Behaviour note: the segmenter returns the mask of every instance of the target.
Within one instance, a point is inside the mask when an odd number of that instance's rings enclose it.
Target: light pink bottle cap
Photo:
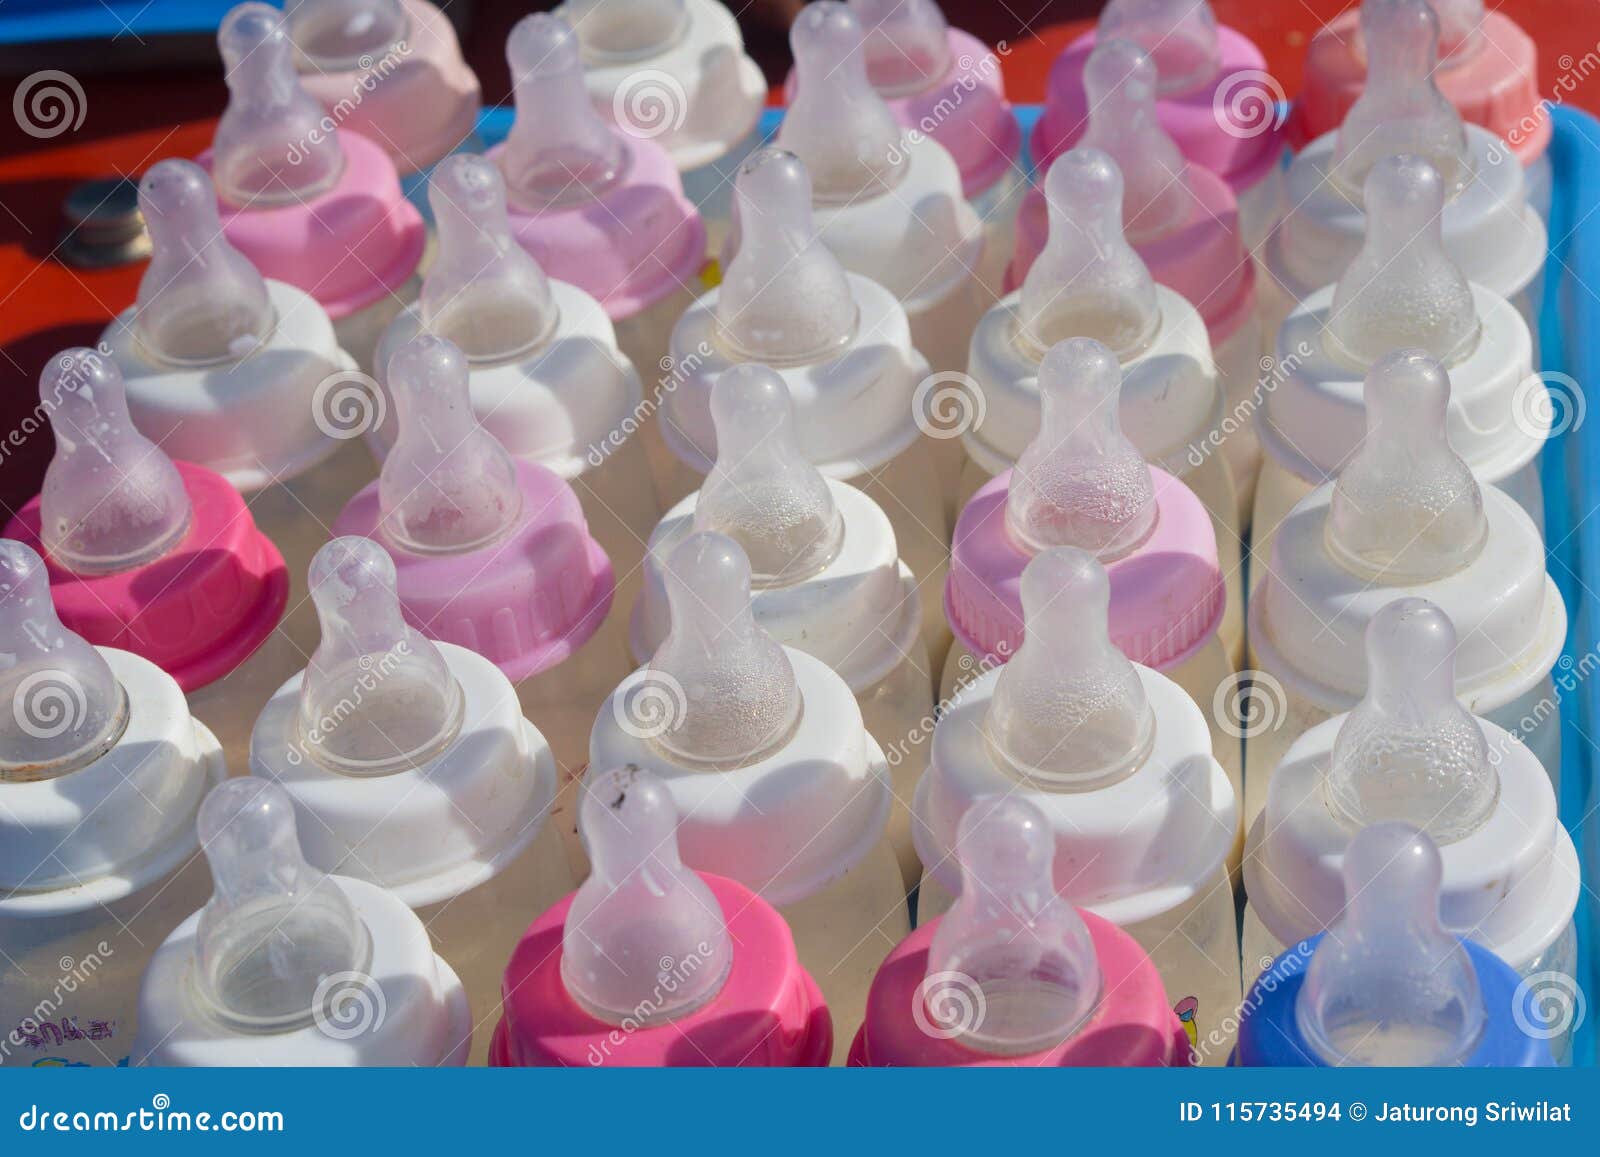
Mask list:
[[[579,500],[568,484],[546,468],[514,460],[476,421],[470,405],[466,357],[445,339],[424,333],[394,353],[388,365],[388,381],[399,411],[399,435],[378,479],[355,496],[335,522],[335,535],[358,535],[381,540],[394,559],[401,610],[406,620],[428,637],[466,647],[492,660],[514,683],[553,666],[577,651],[596,631],[609,610],[615,587],[610,561],[588,531]]]
[[[585,87],[579,40],[563,20],[545,12],[519,20],[506,43],[517,113],[506,141],[489,153],[505,175],[513,230],[519,242],[550,276],[582,288],[601,302],[613,319],[629,318],[681,289],[694,286],[706,252],[705,225],[683,191],[681,178],[669,154],[653,141],[614,130],[595,110]]]

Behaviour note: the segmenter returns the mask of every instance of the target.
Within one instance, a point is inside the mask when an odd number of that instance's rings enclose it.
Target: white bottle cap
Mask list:
[[[1191,91],[1217,75],[1221,62],[1216,19],[1208,0],[1110,0],[1102,12],[1097,26],[1097,41],[1116,38],[1133,41],[1152,55],[1159,70],[1161,96]]]
[[[948,24],[936,0],[848,0],[850,10],[865,30],[864,51],[867,73],[874,87],[886,96],[895,97],[921,92],[945,78],[952,66]]]
[[[285,19],[298,52],[319,72],[347,71],[361,56],[377,56],[406,39],[412,29],[402,0],[284,0]]]
[[[1083,82],[1089,111],[1088,124],[1077,146],[1102,150],[1114,160],[1124,179],[1122,218],[1127,239],[1134,244],[1155,240],[1188,222],[1194,211],[1195,199],[1187,184],[1187,163],[1175,141],[1158,122],[1156,104],[1159,77],[1153,57],[1131,40],[1099,38],[1084,65]]]

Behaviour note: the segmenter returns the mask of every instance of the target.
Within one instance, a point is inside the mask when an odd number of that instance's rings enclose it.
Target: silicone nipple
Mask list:
[[[580,811],[580,827],[593,869],[576,893],[564,925],[561,973],[568,991],[579,1005],[603,1022],[653,1025],[677,1019],[713,999],[722,987],[732,963],[733,949],[720,905],[705,882],[681,862],[676,831],[678,815],[670,793],[655,775],[632,766],[607,772],[586,788]]]
[[[724,274],[716,307],[719,338],[742,358],[777,365],[807,364],[838,352],[854,340],[859,316],[848,279],[840,263],[815,236],[810,178],[803,163],[790,152],[769,148],[758,151],[742,164],[734,186],[739,245]]]
[[[1324,539],[1331,557],[1351,573],[1390,584],[1410,584],[1435,580],[1456,573],[1477,559],[1488,533],[1481,492],[1467,464],[1449,447],[1445,425],[1450,386],[1446,372],[1422,351],[1399,350],[1380,360],[1367,375],[1364,388],[1367,435],[1335,481]]]
[[[1118,407],[1122,370],[1112,351],[1090,338],[1072,338],[1053,347],[1042,360],[1038,376],[1041,405],[1040,431],[1020,456],[1012,473],[1006,506],[1006,523],[1012,537],[1034,554],[1058,546],[1073,546],[1109,563],[1139,546],[1156,526],[1157,510],[1149,467],[1121,430]]]
[[[791,398],[781,376],[765,366],[747,362],[723,372],[713,387],[710,405],[716,433],[717,458],[700,491],[693,520],[696,531],[715,531],[736,540],[748,556],[755,586],[788,586],[819,572],[837,555],[845,530],[825,478],[804,456],[795,433]]]
[[[423,280],[419,306],[426,327],[455,343],[472,361],[493,362],[519,357],[544,344],[556,330],[560,319],[546,274],[512,236],[508,215],[505,181],[496,165],[482,156],[455,153],[439,162],[430,180],[429,200],[436,222],[437,246],[434,260]]]
[[[1127,237],[1135,243],[1154,239],[1183,224],[1189,217],[1193,200],[1185,178],[1186,161],[1174,141],[1160,125],[1156,115],[1157,70],[1151,56],[1130,40],[1100,39],[1086,62],[1083,78],[1089,109],[1088,124],[1080,146],[1102,149],[1115,161],[1124,179],[1122,217]]]
[[[214,894],[202,912],[196,937],[196,980],[199,989],[223,1020],[253,1031],[283,1032],[323,1021],[340,999],[340,982],[373,984],[372,978],[363,976],[371,961],[371,936],[344,892],[330,877],[312,868],[301,855],[292,803],[283,789],[264,779],[248,777],[227,780],[213,789],[200,807],[198,829],[214,882]]]
[[[686,0],[567,0],[558,10],[560,16],[570,24],[579,37],[584,57],[594,64],[616,64],[662,53],[678,42],[688,29],[690,22]]]
[[[1478,343],[1481,329],[1469,282],[1444,250],[1442,227],[1444,188],[1437,171],[1417,156],[1394,155],[1375,164],[1365,182],[1366,232],[1361,249],[1336,286],[1324,340],[1332,354],[1363,368],[1398,348],[1417,347],[1448,365],[1468,355]]]
[[[1154,58],[1160,77],[1159,92],[1162,96],[1190,91],[1212,79],[1221,65],[1215,16],[1207,0],[1110,0],[1100,16],[1097,32],[1098,41],[1114,38],[1129,40],[1139,45]]]
[[[522,499],[513,462],[502,446],[478,423],[470,404],[467,360],[451,342],[425,332],[391,355],[386,376],[398,410],[398,438],[380,473],[379,494],[384,534],[401,547],[420,553],[464,552],[494,540],[515,523],[521,513]]]
[[[545,12],[524,17],[512,29],[506,47],[516,114],[498,161],[508,187],[512,204],[529,213],[591,201],[621,178],[627,165],[626,147],[593,107],[584,83],[578,38],[563,20]]]
[[[371,58],[392,48],[405,39],[409,31],[409,22],[401,0],[286,0],[284,8],[291,38],[302,58],[317,72],[337,72],[372,66]]]
[[[925,994],[930,1014],[937,1015],[940,990],[931,978],[959,976],[969,996],[976,989],[978,1012],[962,1041],[989,1054],[1022,1055],[1053,1047],[1075,1033],[1094,1012],[1103,982],[1090,932],[1075,908],[1056,893],[1053,876],[1054,838],[1044,815],[1024,798],[990,795],[977,798],[958,821],[957,850],[962,872],[962,890],[932,937],[928,955],[929,988]]]
[[[1417,826],[1442,846],[1474,832],[1488,819],[1498,799],[1499,783],[1480,724],[1454,695],[1455,629],[1445,612],[1423,598],[1395,599],[1379,611],[1366,629],[1367,692],[1338,731],[1326,784],[1330,809],[1357,829],[1382,820],[1396,820]]]
[[[192,507],[180,475],[166,454],[136,430],[129,414],[122,375],[113,360],[85,347],[63,351],[47,365],[40,379],[41,406],[50,416],[57,450],[45,474],[40,501],[41,536],[45,552],[60,565],[80,575],[106,574],[132,569],[164,556],[182,541],[189,529]]]
[[[787,741],[800,719],[802,703],[794,671],[782,646],[757,624],[750,606],[750,564],[737,542],[719,533],[693,533],[667,559],[665,581],[670,617],[670,631],[648,664],[647,681],[669,687],[676,717],[656,741],[678,760],[730,769],[754,763]]]
[[[943,79],[949,73],[952,63],[948,35],[948,24],[936,0],[848,0],[850,9],[865,30],[864,52],[869,80],[879,92],[892,98],[922,91]]]
[[[814,196],[820,204],[838,204],[882,194],[898,183],[907,165],[901,128],[868,77],[861,24],[846,4],[831,0],[818,0],[803,7],[790,29],[790,42],[795,62],[796,92],[777,133],[776,144],[800,157],[811,174]]]
[[[1104,568],[1088,552],[1064,546],[1039,553],[1023,571],[1020,591],[1026,637],[1013,658],[1002,667],[984,725],[990,743],[1020,774],[1064,790],[1091,790],[1125,778],[1139,767],[1153,744],[1155,724],[1137,669],[1112,643],[1109,633],[1110,584]]]
[[[151,239],[152,259],[139,284],[134,325],[141,344],[160,359],[183,366],[240,360],[268,338],[276,320],[265,280],[252,264],[226,239],[220,224],[215,190],[204,169],[188,160],[166,159],[151,167],[139,184],[138,204]]]
[[[1142,260],[1128,243],[1122,229],[1123,179],[1113,159],[1098,149],[1076,148],[1062,155],[1052,165],[1044,181],[1049,220],[1047,244],[1025,278],[1020,292],[1019,315],[1021,337],[1040,354],[1067,337],[1093,337],[1107,346],[1123,361],[1147,345],[1160,323],[1155,284]]]
[[[1444,65],[1452,66],[1472,56],[1482,44],[1482,28],[1485,18],[1485,5],[1483,0],[1430,0],[1439,24],[1438,56]]]
[[[1432,76],[1437,66],[1439,23],[1427,0],[1364,0],[1360,12],[1360,28],[1368,59],[1366,84],[1338,130],[1332,168],[1333,179],[1353,198],[1359,196],[1369,171],[1383,158],[1400,153],[1420,155],[1438,171],[1448,196],[1456,193],[1470,177],[1470,159],[1466,133],[1459,114],[1438,89]]]
[[[1315,949],[1296,1003],[1296,1023],[1309,1044],[1329,1065],[1427,1067],[1459,1064],[1472,1054],[1484,1029],[1486,1014],[1474,967],[1460,940],[1442,927],[1437,909],[1443,872],[1439,851],[1428,837],[1403,823],[1386,822],[1367,827],[1350,843],[1344,858],[1345,910]]]
[[[392,560],[379,544],[369,539],[346,535],[326,543],[311,560],[309,583],[322,637],[304,672],[291,762],[303,750],[335,771],[351,775],[381,775],[412,768],[439,756],[458,733],[464,708],[461,690],[436,646],[403,620],[396,590],[396,571]]]
[[[0,705],[0,782],[23,782],[51,778],[84,766],[114,747],[127,723],[126,695],[106,661],[94,647],[60,623],[51,600],[48,574],[42,559],[24,543],[0,538]]]
[[[217,35],[230,97],[213,139],[213,173],[218,193],[232,205],[270,205],[308,201],[336,185],[343,170],[343,153],[319,102],[301,88],[295,68],[293,47],[280,12],[267,4],[252,2],[237,6],[225,16]]]

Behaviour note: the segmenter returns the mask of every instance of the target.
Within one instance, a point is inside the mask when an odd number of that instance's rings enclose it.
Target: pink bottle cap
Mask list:
[[[1552,119],[1539,111],[1537,44],[1514,20],[1500,10],[1486,10],[1481,0],[1434,0],[1441,24],[1440,65],[1433,74],[1436,85],[1465,121],[1483,127],[1509,143],[1512,151],[1525,166],[1545,154],[1553,132]],[[1338,128],[1366,86],[1367,54],[1357,11],[1347,11],[1323,27],[1311,42],[1305,64],[1303,86],[1287,126],[1290,144],[1296,149]]]
[[[231,96],[210,149],[198,159],[216,181],[223,232],[263,275],[306,290],[337,320],[376,302],[402,285],[416,271],[427,235],[420,213],[404,198],[394,164],[380,146],[354,132],[328,130],[320,104],[302,88],[294,67],[294,48],[279,10],[262,3],[245,3],[230,11],[217,34]]]
[[[475,420],[470,404],[467,360],[458,348],[441,338],[425,333],[393,353],[386,378],[398,408],[398,437],[377,481],[358,492],[337,519],[333,534],[365,536],[381,541],[393,558],[404,618],[430,638],[461,645],[492,660],[513,683],[550,668],[576,652],[597,630],[611,606],[615,583],[611,562],[589,533],[579,500],[568,484],[546,468],[513,459]]]
[[[1040,367],[1041,430],[1014,467],[990,481],[972,497],[958,519],[945,595],[946,615],[956,636],[973,654],[1003,661],[1016,654],[1023,640],[1023,571],[1039,552],[1069,545],[1093,553],[1105,567],[1110,583],[1110,634],[1117,648],[1137,663],[1160,669],[1180,663],[1215,632],[1224,610],[1225,591],[1212,524],[1204,506],[1180,480],[1144,463],[1120,429],[1117,411],[1121,372],[1114,354],[1093,339],[1071,339],[1050,349]]]
[[[278,624],[288,598],[288,572],[278,549],[258,530],[240,494],[220,475],[196,465],[174,462],[135,430],[129,417],[122,379],[114,362],[88,349],[73,349],[54,358],[41,377],[40,395],[52,419],[57,448],[40,493],[6,526],[5,535],[37,548],[47,561],[52,598],[63,623],[93,643],[133,652],[164,668],[187,692],[224,676],[257,649]]]
[[[608,125],[592,105],[584,83],[579,41],[566,22],[545,12],[524,17],[513,29],[506,47],[518,113],[505,142],[490,152],[506,179],[512,228],[518,240],[550,277],[576,285],[600,301],[613,319],[629,318],[684,287],[694,287],[706,253],[705,224],[683,191],[681,178],[669,154],[650,139],[631,136]]]

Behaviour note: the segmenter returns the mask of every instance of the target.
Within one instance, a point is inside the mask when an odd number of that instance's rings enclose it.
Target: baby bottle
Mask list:
[[[1204,716],[1190,695],[1163,674],[1131,662],[1116,648],[1107,629],[1112,594],[1106,572],[1089,552],[1062,546],[1044,551],[1029,563],[1019,586],[1027,633],[1011,661],[976,678],[944,711],[935,730],[930,764],[913,801],[913,832],[925,869],[918,906],[919,924],[951,909],[953,896],[963,891],[957,852],[958,824],[979,797],[998,794],[1028,801],[1046,816],[1055,840],[1054,887],[1064,900],[1123,928],[1150,956],[1168,995],[1194,1026],[1197,1063],[1222,1064],[1232,1044],[1232,1019],[1241,995],[1235,909],[1226,861],[1239,825],[1235,792],[1214,756]]]
[[[1429,0],[1439,23],[1438,66],[1431,72],[1435,84],[1465,122],[1482,127],[1501,140],[1526,170],[1528,200],[1548,220],[1552,177],[1548,149],[1552,136],[1552,121],[1538,91],[1538,48],[1532,37],[1505,11],[1487,8],[1483,0]],[[1308,46],[1301,88],[1286,128],[1292,146],[1298,148],[1336,128],[1364,90],[1368,69],[1368,53],[1357,10],[1347,10],[1322,26]]]
[[[424,635],[487,656],[516,687],[522,715],[536,723],[555,757],[563,787],[573,790],[587,761],[588,739],[597,707],[634,665],[628,655],[624,615],[611,613],[615,585],[612,564],[588,530],[582,508],[572,488],[545,467],[513,459],[472,414],[466,358],[446,339],[424,333],[398,349],[388,360],[388,383],[399,414],[398,437],[377,482],[360,492],[336,521],[335,534],[369,537],[381,543],[394,563],[401,614]],[[576,817],[562,798],[554,821],[575,853],[577,849]]]
[[[1421,830],[1404,822],[1373,822],[1351,837],[1341,864],[1325,863],[1337,913],[1330,927],[1279,956],[1257,980],[1243,1006],[1236,1063],[1242,1066],[1301,1067],[1547,1067],[1553,1064],[1550,1041],[1542,1029],[1527,1030],[1523,987],[1515,970],[1484,943],[1460,938],[1449,927],[1450,894],[1448,852]]]
[[[1192,1046],[1144,949],[1125,931],[1098,915],[1079,911],[1055,892],[1055,839],[1046,814],[1020,795],[991,795],[978,798],[959,821],[956,844],[964,887],[947,914],[924,922],[887,957],[873,981],[865,1021],[852,1046],[849,1063],[856,1066],[922,1066],[1139,1067],[1188,1065]]]
[[[1123,179],[1113,159],[1095,148],[1072,149],[1055,162],[1044,182],[1050,217],[1049,240],[1021,286],[985,314],[972,338],[968,373],[977,390],[976,422],[961,436],[968,456],[959,490],[963,502],[1015,462],[1040,430],[1039,366],[1046,351],[1069,337],[1092,337],[1110,349],[1122,366],[1121,406],[1121,426],[1145,459],[1183,481],[1205,507],[1213,522],[1228,602],[1220,631],[1228,653],[1238,662],[1243,653],[1243,602],[1237,489],[1226,459],[1217,452],[1224,400],[1204,321],[1194,307],[1175,290],[1156,283],[1122,231]]]
[[[1248,526],[1260,452],[1251,417],[1259,402],[1257,388],[1262,337],[1255,299],[1256,267],[1240,238],[1238,205],[1227,182],[1209,170],[1188,162],[1159,121],[1156,96],[1158,80],[1152,56],[1128,40],[1102,39],[1090,55],[1082,75],[1089,101],[1088,126],[1080,142],[1110,155],[1124,176],[1123,233],[1158,284],[1174,289],[1198,310],[1207,328],[1227,408],[1219,433],[1221,452],[1235,479],[1240,526]],[[1017,218],[1017,247],[1007,278],[1007,288],[1019,287],[1048,238],[1048,203],[1042,185],[1029,191]],[[1190,465],[1218,452],[1219,445],[1209,442],[1191,448]]]
[[[210,791],[199,811],[199,834],[214,885],[208,903],[188,916],[154,952],[138,995],[139,1025],[132,1061],[141,1067],[458,1066],[465,1064],[475,1028],[465,989],[448,964],[434,953],[422,921],[395,893],[363,879],[323,874],[304,859],[291,798],[280,786],[248,776],[227,781]]]
[[[1365,228],[1364,185],[1374,165],[1397,152],[1420,156],[1437,170],[1443,187],[1444,207],[1440,222],[1445,250],[1469,280],[1512,302],[1535,329],[1539,278],[1548,254],[1546,228],[1528,199],[1524,169],[1504,141],[1478,125],[1466,125],[1436,85],[1438,22],[1427,0],[1365,0],[1360,15],[1370,80],[1339,126],[1308,144],[1287,170],[1286,214],[1262,252],[1266,273],[1258,290],[1265,333],[1271,336],[1298,301],[1339,279],[1361,248]]]
[[[794,97],[778,129],[775,145],[798,156],[811,176],[815,233],[848,270],[876,282],[898,297],[910,322],[912,342],[937,371],[957,372],[965,365],[967,341],[986,302],[976,282],[984,245],[983,223],[964,195],[961,171],[951,154],[934,137],[905,129],[869,80],[861,25],[846,3],[820,0],[803,8],[789,31],[796,78]]]
[[[638,766],[661,778],[679,813],[678,844],[686,863],[696,870],[731,877],[777,908],[792,929],[800,964],[818,983],[836,1026],[832,1059],[840,1062],[862,1017],[873,974],[887,951],[909,931],[905,888],[886,829],[892,797],[887,761],[846,682],[820,659],[777,643],[751,613],[751,565],[737,542],[713,531],[688,537],[668,559],[665,573],[672,628],[648,665],[628,676],[601,707],[594,728],[585,797],[598,793],[604,769]]]
[[[832,1025],[820,989],[799,961],[789,926],[768,902],[730,877],[692,872],[680,858],[677,803],[663,780],[636,766],[597,773],[583,801],[580,825],[595,868],[580,888],[536,918],[516,947],[504,975],[504,1013],[495,1029],[489,1064],[499,1066],[635,1067],[826,1066],[832,1052]]]
[[[1234,683],[1234,668],[1218,632],[1226,600],[1212,523],[1195,495],[1177,478],[1145,463],[1122,432],[1117,410],[1121,375],[1115,354],[1091,338],[1073,338],[1054,346],[1041,362],[1038,376],[1042,407],[1041,429],[1012,469],[993,479],[970,500],[957,524],[945,600],[956,641],[945,664],[939,697],[947,702],[959,687],[1013,657],[1023,642],[1022,574],[1037,555],[1056,547],[1073,547],[1094,556],[1105,569],[1111,592],[1109,628],[1114,644],[1135,663],[1160,671],[1204,706]],[[1226,773],[1236,797],[1242,794],[1242,751],[1237,732],[1209,715],[1213,754]],[[1237,871],[1242,826],[1228,857],[1230,871]]]
[[[1427,909],[1524,976],[1556,972],[1572,977],[1576,969],[1574,914],[1581,893],[1577,852],[1558,815],[1557,797],[1547,774],[1517,735],[1471,713],[1456,698],[1454,684],[1459,649],[1455,628],[1443,610],[1422,598],[1406,597],[1387,603],[1366,628],[1367,690],[1351,711],[1314,725],[1294,742],[1271,775],[1263,813],[1251,826],[1244,871],[1249,899],[1243,927],[1243,959],[1249,971],[1267,967],[1282,948],[1332,927],[1337,939],[1341,860],[1346,882],[1361,853],[1353,833],[1386,820],[1417,826],[1438,846]],[[1570,1051],[1570,1033],[1552,1034],[1551,1045],[1559,1058]]]
[[[1414,594],[1438,604],[1456,625],[1463,642],[1455,658],[1456,691],[1470,711],[1518,733],[1555,782],[1560,774],[1559,700],[1550,676],[1566,639],[1567,615],[1558,590],[1544,569],[1545,551],[1536,527],[1522,508],[1496,486],[1481,486],[1448,444],[1445,431],[1449,381],[1441,367],[1421,351],[1399,351],[1379,361],[1367,377],[1367,436],[1334,483],[1304,497],[1278,528],[1269,562],[1250,602],[1253,684],[1231,706],[1245,740],[1245,820],[1247,829],[1266,800],[1267,780],[1291,744],[1314,724],[1353,707],[1367,689],[1368,669],[1362,637],[1378,612],[1394,599]]]
[[[7,961],[0,982],[0,1066],[115,1065],[126,1062],[134,1037],[140,975],[156,946],[207,894],[194,823],[204,793],[227,776],[222,748],[207,726],[192,717],[178,684],[153,663],[128,651],[93,647],[61,624],[52,605],[45,563],[28,546],[0,538],[0,764],[0,939]]]
[[[193,162],[171,159],[152,166],[140,183],[139,202],[154,248],[134,305],[118,316],[101,336],[100,351],[117,365],[126,388],[128,410],[140,432],[179,461],[213,470],[244,495],[256,525],[283,553],[292,579],[287,627],[304,657],[315,643],[314,623],[301,582],[312,555],[329,537],[328,527],[349,497],[372,477],[376,469],[359,436],[372,419],[376,400],[339,341],[328,314],[312,295],[286,281],[264,278],[221,231],[211,179]]]
[[[595,109],[632,137],[650,140],[665,149],[682,175],[685,192],[710,221],[727,220],[732,176],[741,160],[760,142],[759,122],[769,89],[759,65],[746,54],[742,34],[733,12],[717,0],[565,0],[559,11],[575,30],[582,48],[585,84]]]
[[[224,477],[202,466],[174,461],[133,427],[116,363],[86,348],[58,354],[42,374],[40,396],[50,416],[57,448],[41,490],[4,529],[6,535],[43,554],[52,600],[64,626],[94,644],[131,652],[160,667],[188,696],[189,710],[216,735],[232,767],[246,765],[253,718],[275,689],[303,660],[286,632],[278,630],[289,594],[289,573],[277,548],[257,528],[243,499]]]
[[[1365,180],[1369,230],[1361,251],[1337,283],[1308,296],[1278,329],[1275,374],[1277,385],[1266,397],[1257,424],[1265,454],[1256,500],[1252,554],[1268,559],[1272,536],[1294,506],[1315,486],[1331,479],[1354,454],[1369,423],[1361,380],[1386,353],[1416,347],[1449,369],[1447,428],[1450,441],[1482,483],[1495,485],[1513,497],[1542,529],[1543,496],[1538,465],[1555,409],[1546,384],[1534,375],[1535,351],[1527,324],[1511,304],[1484,286],[1469,283],[1441,245],[1440,222],[1445,193],[1439,173],[1418,156],[1394,155],[1379,161]]]
[[[425,192],[428,170],[448,153],[465,144],[474,147],[482,96],[478,80],[464,59],[454,27],[443,11],[428,0],[285,0],[285,16],[302,87],[320,102],[327,115],[339,126],[378,144],[389,156],[414,202]]]
[[[1223,177],[1234,193],[1238,209],[1238,226],[1246,247],[1253,253],[1283,212],[1283,117],[1276,107],[1283,95],[1257,46],[1240,32],[1218,23],[1207,0],[1110,0],[1103,10],[1097,28],[1069,44],[1051,68],[1044,110],[1031,136],[1030,153],[1041,172],[1076,143],[1088,127],[1093,99],[1083,84],[1088,59],[1099,40],[1131,40],[1152,56],[1158,73],[1156,112],[1162,127],[1188,160]]]
[[[674,503],[698,487],[716,459],[716,433],[710,406],[711,385],[732,365],[753,360],[773,367],[783,379],[795,407],[796,431],[804,456],[827,476],[856,486],[888,515],[901,554],[921,583],[924,635],[932,662],[940,663],[949,638],[940,596],[949,553],[949,525],[931,438],[922,438],[916,413],[920,384],[929,381],[927,360],[913,347],[904,309],[885,287],[846,270],[814,234],[810,177],[798,158],[781,150],[763,149],[745,162],[736,185],[742,240],[721,284],[695,301],[673,333],[674,380],[664,396],[660,430],[678,463],[662,499]]]
[[[792,403],[781,375],[765,366],[748,362],[725,371],[712,388],[711,402],[718,457],[702,488],[670,510],[651,536],[643,595],[633,611],[631,634],[633,656],[646,664],[670,632],[667,564],[682,541],[699,530],[728,535],[744,549],[752,570],[752,611],[758,624],[780,642],[820,659],[842,677],[855,695],[867,730],[886,749],[894,795],[888,827],[909,893],[922,874],[910,834],[910,799],[923,769],[933,725],[933,674],[920,633],[921,616],[916,577],[899,557],[893,526],[877,503],[853,486],[826,478],[803,457],[796,434]]]
[[[284,787],[295,804],[304,855],[313,866],[387,889],[414,910],[463,984],[475,1018],[473,1062],[488,1055],[488,1027],[499,1014],[499,973],[528,920],[571,889],[572,879],[559,835],[547,818],[559,787],[555,758],[541,733],[521,715],[512,684],[488,658],[449,642],[432,642],[402,620],[395,564],[381,546],[368,538],[342,537],[327,544],[314,558],[309,581],[323,636],[306,668],[283,684],[261,713],[253,735],[250,772]]]
[[[210,171],[218,192],[222,233],[268,278],[284,281],[311,294],[333,320],[338,341],[365,371],[371,369],[374,347],[385,326],[416,292],[427,232],[420,214],[403,195],[395,166],[384,146],[344,126],[328,127],[334,119],[302,85],[295,69],[295,50],[282,11],[254,1],[232,8],[217,34],[230,96],[209,151],[199,159]]]
[[[506,140],[489,152],[505,177],[513,236],[550,276],[581,288],[599,302],[613,322],[622,352],[647,374],[663,366],[673,324],[695,297],[707,251],[705,225],[686,195],[674,160],[658,141],[610,125],[593,107],[585,90],[579,38],[558,16],[538,12],[516,23],[505,49],[514,87],[516,116]]]

